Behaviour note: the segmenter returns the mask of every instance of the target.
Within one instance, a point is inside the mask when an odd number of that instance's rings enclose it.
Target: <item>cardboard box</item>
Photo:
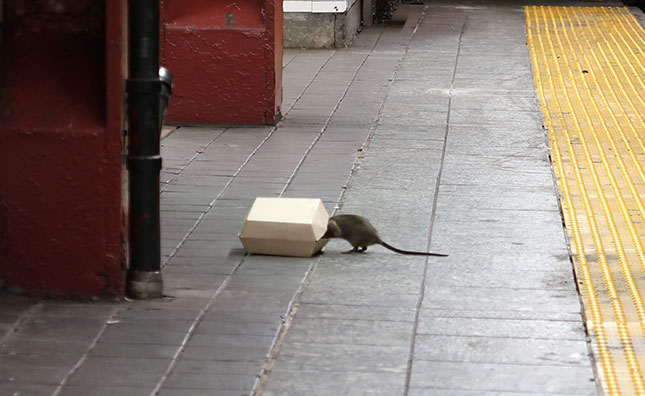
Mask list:
[[[239,237],[247,253],[304,257],[310,257],[319,252],[329,240],[321,240],[326,231],[329,216],[320,199],[292,198],[261,198],[256,198],[246,219]]]

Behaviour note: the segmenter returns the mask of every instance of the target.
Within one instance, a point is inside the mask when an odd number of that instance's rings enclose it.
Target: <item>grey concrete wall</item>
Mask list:
[[[350,44],[356,36],[357,32],[361,25],[361,1],[356,1],[346,13],[334,14],[292,13],[284,13],[284,38],[285,48],[321,48],[344,47]]]
[[[337,18],[336,31],[336,47],[341,47],[349,45],[355,38],[361,26],[361,1],[356,1],[345,14],[341,18]]]
[[[286,48],[324,48],[333,47],[335,43],[335,26],[336,14],[293,13],[284,13],[284,44]]]

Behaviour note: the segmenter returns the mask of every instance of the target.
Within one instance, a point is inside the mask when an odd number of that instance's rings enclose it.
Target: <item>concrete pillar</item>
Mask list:
[[[282,95],[283,17],[281,0],[263,0],[236,2],[226,2],[207,0],[162,0],[163,29],[162,52],[162,64],[172,71],[175,83],[172,100],[166,116],[167,123],[226,124],[274,124],[279,120]]]
[[[87,296],[106,294],[119,295],[123,293],[124,251],[122,240],[124,225],[122,191],[124,48],[124,0],[61,0],[54,2],[46,0],[4,0],[4,25],[0,61],[0,190],[0,282],[15,290],[33,294]]]
[[[372,0],[362,0],[362,14],[363,26],[371,26],[373,23],[373,9]]]

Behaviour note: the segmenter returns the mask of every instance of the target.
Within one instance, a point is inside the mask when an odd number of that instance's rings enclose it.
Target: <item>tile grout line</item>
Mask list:
[[[275,132],[279,128],[279,124],[272,128],[269,132],[247,157],[212,201],[208,205],[205,210],[201,212],[199,216],[191,227],[182,239],[168,256],[166,260],[166,264],[173,258],[199,225],[208,212],[212,209],[220,198],[227,190],[242,170],[250,161],[257,152],[269,139]],[[286,116],[289,112],[302,97],[322,70],[328,63],[336,52],[337,51],[333,51],[316,72],[308,84],[304,88],[301,93],[285,113]]]
[[[233,275],[246,259],[246,255],[236,266],[233,270],[231,274],[226,276],[224,280],[216,290],[211,295],[206,305],[202,308],[186,333],[179,346],[173,356],[169,365],[153,390],[150,394],[150,396],[156,396],[169,377],[179,360],[179,357],[186,347],[205,314],[209,311],[220,293],[227,287],[231,280]]]
[[[477,361],[462,359],[416,359],[421,362],[433,362],[448,363],[470,365],[490,365],[494,366],[531,367],[572,368],[584,368],[584,365],[561,363],[562,364],[550,363],[541,364],[533,363],[528,363],[516,362],[510,363],[506,362],[486,361]],[[358,373],[376,373],[391,374],[393,371],[387,368],[381,369],[355,369],[345,370],[341,368],[336,369],[319,369],[323,372],[340,372],[345,373],[349,372]],[[359,346],[385,348],[400,348],[400,347],[384,345],[360,344],[340,344],[330,343],[328,344],[315,344],[320,346],[329,345],[339,346],[337,345]],[[559,393],[555,394],[548,393],[547,396],[554,396],[563,395]],[[573,396],[570,394],[565,394],[568,396]]]
[[[206,144],[200,147],[196,153],[188,160],[186,164],[181,167],[178,172],[171,177],[168,181],[164,183],[164,185],[161,189],[160,194],[164,192],[170,185],[174,181],[179,177],[184,170],[194,162],[196,158],[198,158],[200,154],[199,151],[206,150],[209,146],[223,135],[224,135],[229,128],[227,127],[211,140]]]
[[[566,393],[537,393],[530,391],[518,391],[499,389],[496,387],[492,389],[486,389],[485,395],[492,394],[498,396],[504,395],[513,396],[582,396],[578,394]],[[456,390],[454,388],[434,387],[433,390],[454,392]],[[467,389],[464,391],[477,392],[477,390]],[[424,388],[414,388],[417,389],[426,389]],[[475,394],[479,396],[479,393],[475,393]],[[457,390],[461,392],[461,389]]]
[[[277,331],[271,346],[267,361],[264,365],[261,374],[255,381],[251,394],[255,396],[261,396],[268,382],[269,375],[284,343],[285,338],[297,311],[296,302],[300,297],[304,291],[305,287],[316,268],[322,257],[318,257],[310,266],[306,272],[302,280],[298,289],[294,294],[288,305],[286,312],[286,318],[284,322]],[[322,129],[297,166],[301,165],[307,155],[318,141],[326,129],[329,123],[348,91],[368,57],[372,54],[385,30],[381,30],[378,38],[375,42],[371,49],[366,55],[355,71],[351,79],[341,97],[332,111]],[[292,175],[291,180],[297,172],[297,169]],[[286,191],[286,187],[280,195],[281,196]]]
[[[286,318],[277,330],[265,362],[259,375],[254,382],[250,395],[257,396],[261,396],[268,381],[269,375],[278,356],[282,347],[285,338],[297,311],[296,302],[304,291],[304,286],[316,268],[322,257],[317,257],[305,273],[298,289],[289,302],[286,312]]]
[[[289,61],[282,65],[283,70],[285,68],[295,59],[303,52],[302,49],[298,49],[300,50],[297,50],[297,54],[290,59]],[[284,47],[283,49],[283,57],[284,55]]]
[[[179,356],[184,349],[202,318],[214,302],[216,298],[221,292],[230,282],[231,277],[244,261],[244,257],[229,276],[228,274],[223,282],[215,291],[206,305],[200,312],[197,317],[193,322],[181,345],[173,357],[171,362],[168,368],[158,383],[151,395],[155,395],[163,385],[174,367]],[[277,128],[279,126],[275,126],[246,159],[217,197],[212,201],[207,210],[202,213],[196,222],[181,242],[167,259],[166,263],[174,256],[181,246],[199,224],[209,209],[213,207],[215,202],[223,193],[235,177],[250,160],[257,151],[269,138]],[[106,321],[97,334],[83,356],[66,375],[55,390],[52,396],[57,396],[62,390],[71,376],[78,370],[87,359],[89,352],[94,348],[105,331],[109,323]],[[320,67],[311,80],[305,87],[302,92],[287,111],[287,113],[304,94],[324,67],[330,60],[336,51],[331,54]],[[122,308],[120,307],[115,309],[110,317],[116,317]],[[29,315],[43,304],[39,303],[30,309]],[[222,132],[204,147],[207,147],[225,132]],[[4,343],[9,335],[2,339]],[[196,156],[191,159],[192,162]]]
[[[461,334],[448,334],[442,333],[429,332],[425,333],[419,333],[418,335],[426,337],[440,337],[464,339],[499,340],[529,340],[561,342],[587,343],[587,339],[583,337],[577,338],[564,338],[542,337],[525,337],[501,335],[483,335]],[[293,342],[294,345],[315,345],[320,346],[331,345],[340,346],[344,345],[353,346],[359,345],[364,346],[368,346],[383,348],[394,348],[401,349],[406,347],[394,345],[383,345],[352,343],[339,343],[331,341],[326,342],[297,341],[299,342]],[[382,321],[380,322],[395,323],[412,323],[408,321],[393,322],[395,321]],[[306,317],[309,319],[315,319],[317,318]],[[431,360],[429,359],[418,359],[421,360]],[[479,320],[481,318],[471,318]]]
[[[489,309],[487,310],[465,309],[429,308],[426,310],[430,311],[467,312],[471,311],[492,312],[519,313],[517,314],[528,313],[551,314],[558,314],[562,311],[530,311],[514,309],[496,310]],[[395,308],[395,305],[359,304],[361,303],[353,304],[348,303],[346,304],[336,303],[332,304],[314,303],[307,302],[300,305],[325,306],[360,307],[389,308]],[[502,318],[489,316],[490,317],[457,316],[453,317],[468,318],[499,319],[507,319],[511,320],[515,319],[520,320],[526,320],[521,318],[503,317]],[[579,315],[579,312],[565,312],[566,315],[573,315],[571,314]],[[554,319],[539,319],[537,320],[550,321],[561,321]],[[411,322],[414,320],[399,320],[403,322]],[[569,322],[573,320],[561,320]],[[452,317],[450,316],[439,316],[442,317]],[[526,289],[529,290],[536,290],[534,289]],[[338,319],[343,319],[339,317]]]
[[[293,297],[289,304],[287,318],[284,323],[278,331],[269,355],[269,361],[265,364],[262,375],[256,380],[251,394],[257,396],[261,396],[268,382],[269,376],[275,362],[286,337],[287,332],[297,312],[297,301],[303,293],[307,283],[322,258],[318,258],[310,267],[306,273],[299,289]],[[342,97],[338,102],[318,136],[307,151],[308,153],[324,132],[330,120],[349,90],[358,73],[367,59],[374,51],[385,31],[384,28],[369,52],[356,70]],[[382,113],[383,107],[387,98],[387,92],[382,102],[375,121],[375,126]],[[362,146],[363,150],[376,129],[374,125]],[[409,40],[413,37],[424,14],[422,13]],[[340,195],[338,199],[339,204],[348,191],[346,187]],[[347,181],[351,179],[356,167],[356,161],[351,169]],[[388,92],[392,85],[394,79],[390,77],[389,81]],[[404,54],[395,69],[394,76],[399,67]],[[409,46],[409,41],[406,47],[406,53]],[[339,208],[338,204],[334,210],[334,212]],[[299,164],[300,165],[304,160],[304,156]]]
[[[74,375],[87,359],[90,352],[97,344],[99,339],[104,333],[110,323],[110,319],[116,316],[121,309],[121,307],[118,307],[113,310],[111,314],[102,326],[88,347],[83,355],[70,370],[60,382],[57,387],[52,394],[52,396],[58,396],[63,389],[67,384],[70,378]]]
[[[240,261],[229,275],[227,275],[222,283],[212,294],[208,302],[193,321],[181,344],[175,353],[168,367],[149,396],[157,395],[169,377],[177,363],[181,355],[200,323],[204,315],[208,312],[220,293],[228,286],[233,276],[241,266],[247,257],[246,254]],[[226,184],[222,190],[210,204],[207,209],[203,212],[180,243],[169,257],[167,261],[171,259],[194,231],[211,208],[215,206],[216,201],[220,198],[236,177],[260,148],[273,134],[278,129],[279,125],[275,125],[267,135],[256,147],[234,174],[230,181]],[[316,72],[310,81],[304,88],[301,93],[285,113],[285,116],[289,112],[302,97],[319,74],[329,62],[337,51],[334,50]]]
[[[21,325],[31,318],[36,311],[40,309],[43,305],[42,301],[38,301],[19,316],[11,327],[7,331],[4,336],[0,338],[0,346],[4,345],[5,343],[9,341],[12,336],[20,329]]]
[[[439,169],[436,180],[436,185],[432,205],[428,235],[427,250],[430,249],[435,218],[436,218],[437,202],[445,160],[450,123],[451,109],[454,85],[463,38],[468,19],[469,13],[465,13],[459,37],[450,89],[448,91],[448,106],[442,151]],[[406,373],[405,384],[403,395],[406,396],[409,394],[415,350],[421,308],[425,296],[427,275],[429,266],[429,257],[426,257],[422,276],[419,296],[416,307],[415,318],[413,325],[409,356]]]
[[[350,88],[356,79],[359,72],[371,54],[378,43],[382,34],[382,31],[381,34],[370,51],[365,55],[353,74],[344,91],[327,118],[320,131],[316,136],[314,140],[304,152],[300,160],[289,177],[284,187],[280,193],[279,197],[283,196],[292,183],[299,170],[311,151],[321,138],[324,133],[327,129],[331,120],[335,114],[348,93]]]
[[[387,92],[386,92],[369,132],[363,142],[360,148],[360,153],[352,165],[345,183],[345,186],[339,195],[337,203],[331,215],[333,216],[342,206],[350,189],[354,175],[356,174],[374,136],[382,116],[384,107],[395,80],[395,76],[406,53],[409,48],[411,41],[419,26],[419,21],[418,21],[409,39],[404,53],[399,60],[391,76],[388,80]],[[380,39],[380,35],[374,46],[375,48]]]
[[[442,333],[429,332],[425,333],[419,333],[418,336],[431,337],[441,337],[465,339],[494,340],[527,340],[565,342],[585,343],[588,341],[584,338],[564,338],[542,337],[524,337],[501,335],[482,335],[460,334],[450,334]],[[339,343],[331,341],[327,342],[323,342],[299,341],[292,344],[305,345],[312,345],[323,346],[327,345],[342,346],[360,346],[386,348],[396,348],[401,349],[405,347],[393,345],[379,345],[367,343]],[[390,323],[412,323],[410,322],[387,322]],[[432,360],[430,359],[417,359],[420,360]],[[481,319],[479,318],[471,318],[474,319]]]

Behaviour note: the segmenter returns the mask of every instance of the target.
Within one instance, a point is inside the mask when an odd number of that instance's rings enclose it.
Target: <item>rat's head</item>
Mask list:
[[[329,238],[340,238],[341,236],[341,232],[340,228],[335,220],[330,220],[328,221],[327,230],[325,234],[324,234],[322,238],[324,239]]]

